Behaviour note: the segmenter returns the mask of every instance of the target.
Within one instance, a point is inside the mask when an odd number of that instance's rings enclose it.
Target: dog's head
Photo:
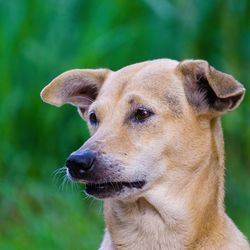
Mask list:
[[[211,144],[211,121],[224,113],[237,107],[244,96],[244,87],[232,77],[216,70],[205,61],[199,60],[186,60],[181,62],[165,59],[161,59],[132,65],[115,72],[107,69],[85,70],[74,70],[68,71],[58,76],[42,91],[41,95],[44,101],[57,106],[70,103],[76,106],[82,118],[87,121],[92,136],[80,149],[72,153],[67,161],[68,175],[71,179],[86,183],[86,192],[98,198],[122,198],[137,197],[157,183],[164,181],[168,182],[171,178],[178,182],[179,171],[191,172],[198,165],[201,158],[206,156]]]

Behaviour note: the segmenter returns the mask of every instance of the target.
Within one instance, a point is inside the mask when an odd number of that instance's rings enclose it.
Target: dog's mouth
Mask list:
[[[87,183],[86,186],[86,190],[85,190],[87,194],[94,196],[94,197],[103,199],[104,198],[109,198],[113,196],[118,195],[126,188],[131,189],[140,189],[144,186],[146,182],[144,181],[136,181],[134,182],[117,182],[97,183]]]

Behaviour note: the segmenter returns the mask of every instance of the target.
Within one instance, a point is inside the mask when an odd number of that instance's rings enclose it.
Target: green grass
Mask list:
[[[34,180],[26,180],[26,183],[20,183],[14,187],[9,185],[9,183],[4,183],[0,186],[9,192],[0,194],[4,198],[2,203],[0,244],[0,249],[55,249],[97,249],[101,241],[103,232],[103,223],[101,219],[102,215],[102,204],[92,199],[87,199],[83,192],[71,190],[65,187],[61,190],[53,184],[49,182],[34,182]]]

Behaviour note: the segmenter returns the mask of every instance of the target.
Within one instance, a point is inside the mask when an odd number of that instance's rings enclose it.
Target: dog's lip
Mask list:
[[[92,182],[86,183],[86,187],[90,187],[94,188],[103,189],[106,187],[110,187],[110,186],[115,189],[117,186],[117,188],[125,186],[125,187],[132,188],[142,188],[144,186],[145,182],[143,179],[142,181],[126,182],[112,182],[96,183],[90,183]]]
[[[133,189],[132,188],[140,189],[144,186],[146,182],[143,180],[139,180],[141,181],[125,182],[115,182],[95,183],[86,183],[86,190],[85,190],[87,194],[92,195],[98,198],[106,198],[111,197],[116,194],[120,192],[125,188]]]

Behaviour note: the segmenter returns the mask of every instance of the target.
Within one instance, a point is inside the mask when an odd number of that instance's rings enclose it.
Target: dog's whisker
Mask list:
[[[53,179],[53,183],[57,184],[56,185],[63,180],[65,173],[66,175],[66,169],[68,168],[64,167],[60,167],[62,168],[59,168],[52,172],[53,177],[52,181]]]
[[[90,197],[91,199],[89,206],[91,208],[92,208],[95,202],[95,199],[92,197]]]
[[[65,174],[63,177],[63,180],[60,187],[63,192],[64,189],[66,184],[70,182],[66,173]]]
[[[100,203],[98,211],[98,215],[101,215],[102,213],[102,204]]]
[[[65,173],[67,168],[66,167],[62,167],[60,168],[59,168],[52,172],[54,173],[51,174],[56,175],[60,174]]]
[[[86,200],[90,199],[90,197],[85,191],[84,194],[83,199]]]

